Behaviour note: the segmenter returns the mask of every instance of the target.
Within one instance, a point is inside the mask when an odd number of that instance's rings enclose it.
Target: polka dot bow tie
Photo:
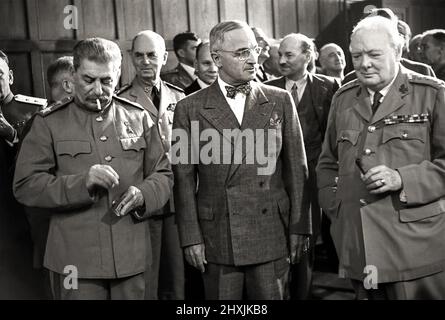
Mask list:
[[[241,93],[247,96],[251,91],[252,89],[250,84],[248,83],[241,85],[236,87],[228,86],[225,87],[227,91],[227,97],[233,99],[234,99],[237,93]]]

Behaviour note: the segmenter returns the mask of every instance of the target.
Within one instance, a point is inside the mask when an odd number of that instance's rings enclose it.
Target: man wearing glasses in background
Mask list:
[[[310,231],[310,216],[301,214],[302,193],[307,173],[307,168],[302,134],[295,106],[290,95],[286,91],[254,82],[256,67],[261,50],[250,27],[242,21],[225,21],[215,26],[210,33],[210,48],[213,59],[219,70],[219,78],[210,86],[178,102],[173,123],[174,133],[186,132],[182,137],[173,136],[172,152],[175,180],[174,192],[181,243],[188,262],[203,273],[206,299],[267,299],[283,299],[285,282],[289,267],[289,257],[294,261],[299,259],[308,243]],[[204,158],[203,154],[209,154],[205,141],[201,141],[204,135],[209,136],[213,146],[211,160]],[[201,156],[197,161],[188,161],[195,156],[181,152],[186,149],[199,152]],[[258,152],[269,159],[269,171],[259,159]],[[253,161],[245,160],[250,158],[252,149],[256,151]],[[181,149],[177,145],[189,147]],[[269,145],[264,149],[265,141]]]

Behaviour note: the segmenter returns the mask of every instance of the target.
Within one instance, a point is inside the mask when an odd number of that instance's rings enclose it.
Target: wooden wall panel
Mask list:
[[[319,15],[320,29],[323,29],[333,22],[340,12],[341,8],[341,0],[319,0]]]
[[[275,37],[280,38],[290,33],[298,32],[297,19],[297,2],[293,0],[276,0],[273,2],[274,8],[274,21]]]
[[[26,9],[25,0],[2,0],[0,7],[0,39],[26,39],[28,36],[26,18]]]
[[[208,39],[211,28],[218,23],[218,5],[217,0],[189,0],[190,12],[190,30],[196,33],[203,39]]]
[[[49,65],[53,62],[58,58],[64,56],[69,56],[73,54],[70,52],[44,52],[41,54],[41,58],[43,67],[44,87],[45,93],[45,97],[48,98],[49,89],[48,82],[46,74],[46,71]]]
[[[220,15],[221,21],[228,20],[236,20],[247,21],[246,7],[246,3],[245,0],[219,0],[220,11]]]
[[[262,28],[268,37],[274,37],[273,13],[272,0],[248,0],[247,3],[248,20],[250,25]]]
[[[174,36],[178,33],[186,31],[189,29],[188,16],[188,11],[187,0],[153,0],[155,9],[155,31],[162,35],[165,39],[172,40]]]
[[[136,35],[139,31],[148,29],[153,30],[154,26],[153,16],[152,9],[152,0],[123,0],[124,8],[124,15],[126,31],[125,34],[125,39],[130,40]]]
[[[302,33],[311,38],[315,38],[319,32],[319,20],[318,1],[308,0],[298,0],[298,32]]]
[[[82,8],[78,14],[82,14],[84,37],[103,37],[111,40],[117,38],[117,27],[115,21],[116,14],[115,12],[114,1],[106,0],[82,0],[81,4]]]
[[[64,25],[64,21],[67,16],[64,12],[64,8],[68,5],[72,5],[72,1],[68,0],[40,0],[36,2],[37,6],[37,13],[39,17],[44,17],[48,12],[52,12],[51,19],[39,19],[39,25],[38,23],[39,33],[39,39],[43,40],[74,39],[74,30],[70,29],[65,29]]]

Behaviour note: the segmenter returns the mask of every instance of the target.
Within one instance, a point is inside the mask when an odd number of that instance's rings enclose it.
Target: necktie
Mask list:
[[[228,86],[225,87],[227,91],[227,97],[233,99],[235,99],[237,93],[242,93],[247,96],[251,91],[252,89],[249,83],[247,83],[236,87]]]
[[[160,101],[159,92],[159,91],[155,85],[152,89],[152,94],[151,92],[152,97],[152,101],[155,107],[159,110]]]
[[[295,82],[291,90],[291,94],[294,100],[296,106],[298,106],[299,102],[298,92],[298,88]]]
[[[373,100],[372,108],[372,112],[374,115],[380,105],[380,101],[383,96],[380,92],[375,92]]]

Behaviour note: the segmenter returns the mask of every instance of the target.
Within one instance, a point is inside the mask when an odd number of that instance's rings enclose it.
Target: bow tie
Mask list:
[[[250,84],[248,83],[241,85],[236,87],[228,86],[225,87],[227,91],[227,97],[233,99],[234,99],[237,93],[241,93],[247,96],[251,91],[252,89]]]

